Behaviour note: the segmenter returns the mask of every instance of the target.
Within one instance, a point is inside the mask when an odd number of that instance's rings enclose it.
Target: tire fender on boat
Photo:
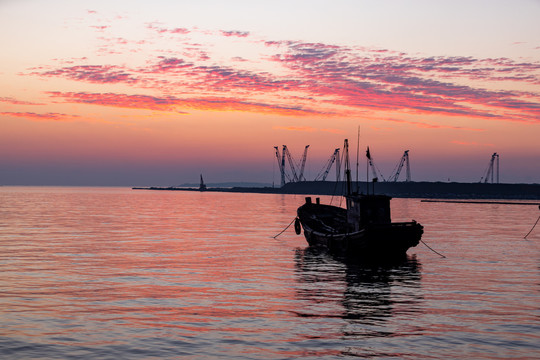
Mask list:
[[[298,235],[302,234],[301,233],[301,226],[300,221],[297,217],[295,220],[294,226],[295,232]]]

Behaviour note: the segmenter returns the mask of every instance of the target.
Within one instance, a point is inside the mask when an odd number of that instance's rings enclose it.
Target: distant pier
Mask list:
[[[353,191],[360,193],[377,193],[399,198],[444,199],[466,200],[473,199],[512,200],[540,200],[540,184],[509,184],[434,182],[387,182],[369,183],[361,182],[353,186]],[[299,182],[288,183],[281,187],[206,187],[206,192],[266,193],[273,194],[329,195],[343,195],[345,188],[344,182],[322,181],[303,181]],[[132,189],[143,190],[194,191],[200,191],[200,188],[166,187],[135,187]]]

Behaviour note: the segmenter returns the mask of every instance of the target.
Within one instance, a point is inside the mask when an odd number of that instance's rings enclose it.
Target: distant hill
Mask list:
[[[221,183],[206,183],[206,187],[218,188],[247,187],[253,188],[257,188],[272,187],[272,184],[268,183],[246,182],[223,182]],[[179,187],[193,187],[197,188],[201,185],[198,183],[185,183],[176,186]],[[275,186],[279,188],[279,184]]]

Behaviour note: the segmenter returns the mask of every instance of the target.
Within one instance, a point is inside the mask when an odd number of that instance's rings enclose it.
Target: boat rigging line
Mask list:
[[[294,223],[297,218],[295,217],[281,232],[274,236],[272,237],[275,239],[283,233]]]
[[[447,257],[442,254],[438,252],[433,249],[428,245],[421,239],[420,240],[421,244],[422,243],[429,249],[443,258],[445,258]]]
[[[524,236],[524,239],[526,239],[530,234],[536,226],[540,220],[540,215],[531,229],[527,234],[527,235]],[[539,208],[540,210],[540,206],[539,204]]]
[[[340,154],[337,148],[336,150],[337,152],[336,166],[339,176],[341,173],[341,166],[344,165],[344,176],[346,179],[346,175],[345,175],[347,167],[348,155],[346,158],[346,152],[348,152],[348,142],[349,141],[345,140],[343,149],[344,151]],[[338,186],[341,185],[341,190],[340,188],[341,194],[346,193],[346,182],[340,182],[340,179],[338,178],[335,183],[334,188],[329,204],[332,205],[333,202],[338,193]],[[339,206],[343,205],[342,204],[343,196],[339,196]]]

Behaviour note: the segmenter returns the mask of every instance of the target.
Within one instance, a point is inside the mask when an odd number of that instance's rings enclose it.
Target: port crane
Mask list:
[[[499,183],[499,154],[495,153],[493,153],[491,158],[487,169],[484,176],[481,178],[480,182],[487,183],[491,178],[491,183],[494,183],[494,179],[495,167],[496,169],[496,183]]]
[[[398,179],[401,171],[404,165],[405,165],[406,169],[406,177],[405,181],[410,183],[411,179],[410,166],[408,152],[409,154],[409,150],[406,150],[400,160],[400,161],[394,170],[394,171],[388,180],[388,181],[397,182]]]
[[[379,177],[384,181],[386,181],[383,176],[379,169],[376,166],[370,152],[369,147],[368,147],[366,152],[366,156],[368,159],[368,163],[370,168],[371,168],[373,176],[373,180],[374,182],[378,181]]]
[[[276,146],[274,147],[278,164],[280,170],[281,178],[281,186],[285,185],[286,181],[291,182],[297,182],[306,180],[303,174],[304,172],[308,149],[310,145],[306,145],[304,151],[301,161],[299,166],[295,165],[295,162],[286,145],[282,145],[282,154],[279,153],[279,148]],[[285,159],[287,158],[291,171],[292,177],[286,172],[285,165]],[[297,172],[296,167],[299,167],[299,172]]]
[[[325,166],[317,176],[314,181],[325,181],[328,174],[334,162],[336,162],[336,181],[340,181],[340,148],[337,148],[327,162]]]
[[[276,146],[274,146],[277,159],[281,177],[281,186],[284,186],[286,182],[286,177],[290,180],[288,176],[285,171],[285,157],[280,154],[279,152],[279,148]]]

